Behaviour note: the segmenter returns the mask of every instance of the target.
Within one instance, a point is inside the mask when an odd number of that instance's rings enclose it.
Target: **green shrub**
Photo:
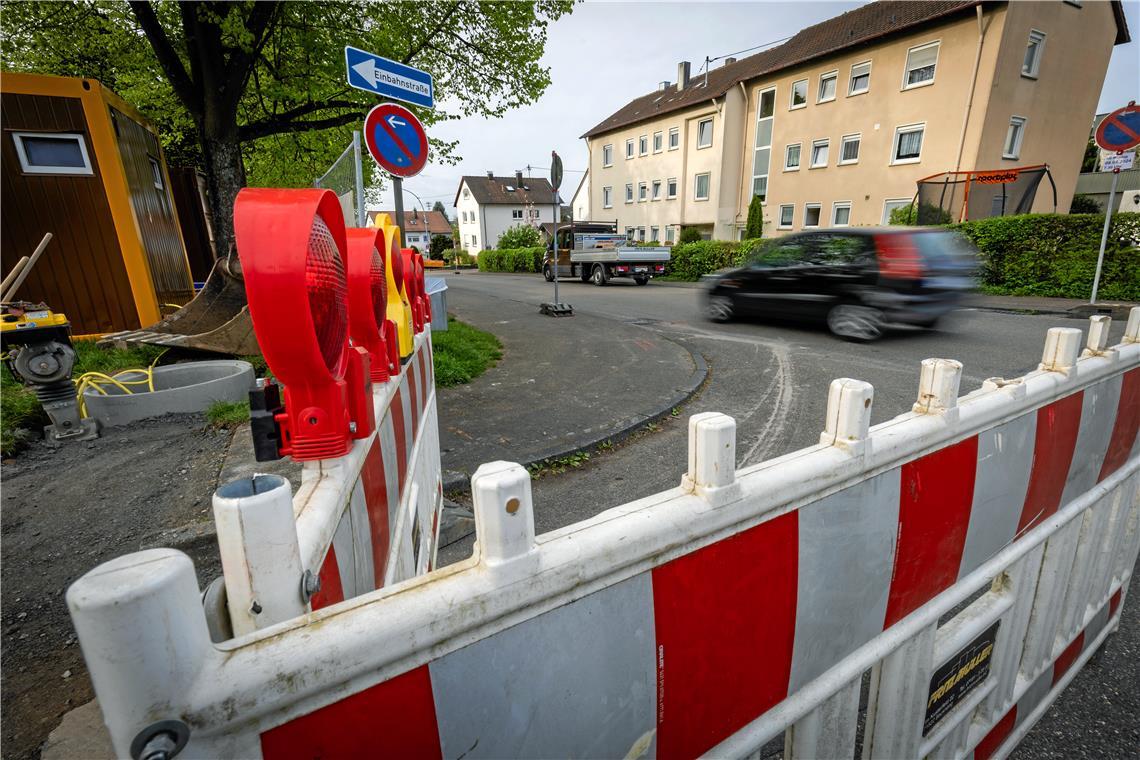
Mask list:
[[[442,251],[442,257],[445,263],[449,266],[453,266],[457,257],[458,259],[458,266],[463,267],[472,266],[476,266],[476,257],[470,254],[465,249],[449,249]]]
[[[507,229],[500,236],[496,246],[497,249],[517,249],[542,246],[542,238],[537,228],[522,224],[518,224]]]
[[[679,243],[683,244],[701,241],[701,234],[698,228],[689,226],[682,228],[679,238]]]
[[[429,248],[429,258],[437,260],[443,259],[445,251],[453,248],[453,242],[450,236],[441,234],[433,234],[430,239]]]
[[[888,225],[905,226],[920,224],[926,225],[939,224],[950,224],[953,220],[949,212],[937,206],[929,204],[922,204],[920,210],[914,204],[896,208],[889,213]]]
[[[540,271],[545,251],[543,247],[528,247],[524,248],[484,250],[478,257],[478,266],[481,271],[498,272],[536,272]]]
[[[1102,210],[1098,202],[1090,196],[1078,193],[1074,195],[1070,207],[1069,214],[1101,214]]]
[[[250,420],[250,401],[235,402],[223,401],[215,401],[207,408],[206,413],[207,420],[213,428],[232,429]]]
[[[749,205],[744,233],[746,238],[758,238],[762,236],[763,224],[763,203],[759,195],[754,195]]]
[[[1104,218],[1098,214],[1034,214],[975,220],[952,226],[972,241],[979,251],[981,285],[988,292],[996,294],[1083,298],[1090,296]],[[1098,297],[1107,300],[1140,301],[1140,213],[1121,213],[1113,216],[1106,248],[1101,282]]]

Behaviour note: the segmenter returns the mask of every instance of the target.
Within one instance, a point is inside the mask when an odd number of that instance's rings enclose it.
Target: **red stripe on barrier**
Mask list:
[[[1052,684],[1055,686],[1065,673],[1071,666],[1077,657],[1082,652],[1085,636],[1085,631],[1082,631],[1062,652],[1055,661],[1053,668]]]
[[[979,743],[975,748],[973,756],[974,760],[988,760],[996,751],[1006,739],[1015,727],[1017,714],[1017,706],[1015,703],[1011,708],[993,727]]]
[[[384,573],[388,557],[390,544],[389,510],[387,488],[384,470],[380,436],[376,435],[366,457],[361,473],[370,528],[374,568],[375,588],[383,587]]]
[[[404,422],[404,414],[402,402],[402,388],[398,386],[389,405],[391,414],[396,445],[397,469],[397,493],[401,495],[407,467],[408,452],[406,446],[406,440]]]
[[[1036,435],[1028,488],[1017,530],[1018,535],[1035,526],[1057,511],[1070,467],[1079,430],[1083,393],[1079,391],[1039,409],[1037,413]]]
[[[418,357],[420,366],[419,371],[417,376],[420,383],[420,411],[421,415],[426,412],[428,394],[427,379],[426,354],[426,349],[419,353]]]
[[[797,585],[798,516],[794,511],[672,561],[652,571],[658,687],[658,726],[657,753],[659,757],[694,757],[706,751],[787,697],[794,637]]]
[[[261,751],[265,760],[366,757],[413,758],[438,758],[442,756],[429,671],[425,665],[260,734]]]
[[[1122,466],[1127,460],[1133,446],[1140,427],[1140,369],[1132,369],[1123,375],[1120,395],[1115,422],[1104,461],[1098,479],[1099,483]]]
[[[965,440],[903,465],[900,475],[899,523],[893,572],[884,625],[886,629],[956,582],[969,525],[977,462],[977,436]]]
[[[1116,592],[1110,597],[1109,604],[1109,616],[1110,620],[1114,616],[1122,598],[1122,589],[1118,588]]]
[[[334,547],[330,543],[328,551],[319,571],[320,590],[311,598],[311,606],[314,611],[345,600],[337,559]]]

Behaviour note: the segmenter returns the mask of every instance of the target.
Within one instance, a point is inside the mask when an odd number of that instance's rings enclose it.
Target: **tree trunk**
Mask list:
[[[204,135],[202,142],[213,223],[216,255],[220,257],[233,252],[234,233],[233,228],[233,207],[237,194],[245,185],[245,176],[239,140],[235,134],[216,137]]]

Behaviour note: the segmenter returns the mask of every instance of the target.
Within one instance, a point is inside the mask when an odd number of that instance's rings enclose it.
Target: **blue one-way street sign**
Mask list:
[[[353,87],[386,97],[430,108],[434,108],[434,92],[432,78],[430,74],[407,65],[346,45],[345,54],[348,84]]]

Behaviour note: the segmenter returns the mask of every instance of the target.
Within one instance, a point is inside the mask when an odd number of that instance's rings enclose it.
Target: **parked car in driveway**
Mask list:
[[[935,228],[852,228],[794,234],[760,244],[744,266],[707,276],[706,313],[711,320],[721,322],[744,316],[823,321],[834,334],[847,340],[866,341],[877,339],[892,323],[930,327],[959,304],[961,297],[972,288],[977,254],[971,243],[957,233]]]

